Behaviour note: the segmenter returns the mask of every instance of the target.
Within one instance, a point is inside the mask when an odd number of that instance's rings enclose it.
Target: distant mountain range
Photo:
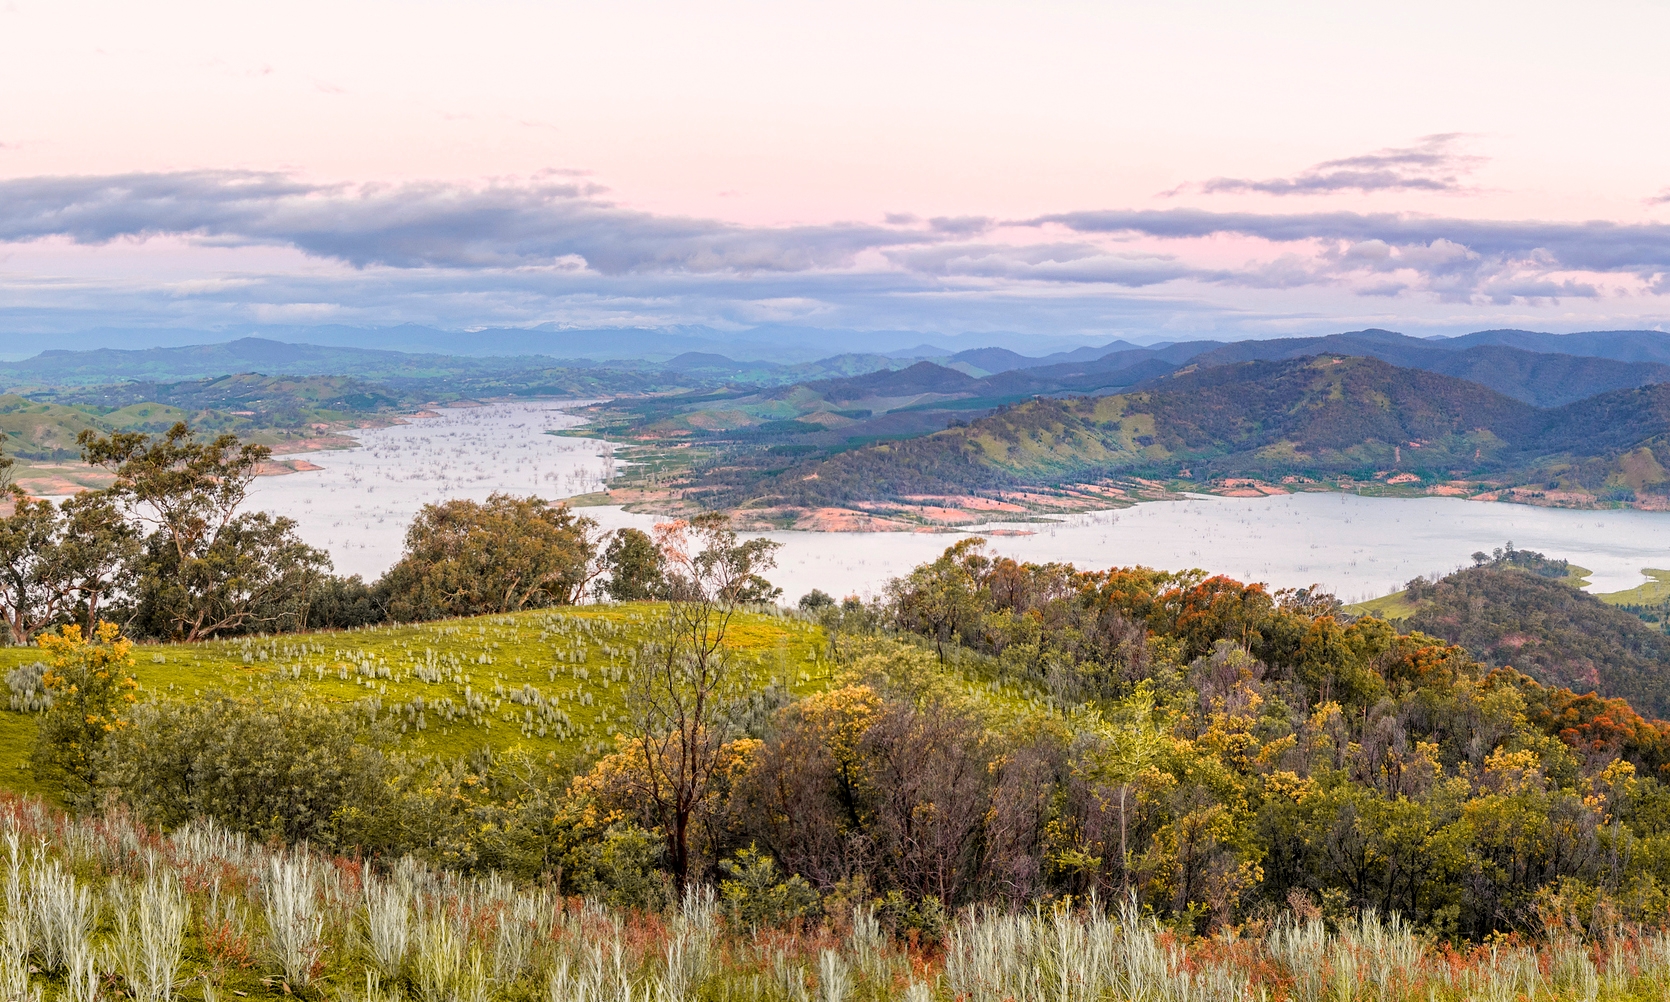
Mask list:
[[[1670,381],[1670,333],[1654,331],[1625,331],[1559,335],[1517,331],[1487,331],[1456,338],[1424,339],[1373,329],[1318,337],[1229,342],[1198,341],[1148,347],[1121,344],[1106,353],[1088,359],[1081,349],[1072,359],[1042,358],[1025,363],[1006,365],[1002,371],[1047,369],[1046,379],[1076,371],[1085,375],[1116,373],[1142,363],[1207,367],[1254,360],[1272,361],[1326,354],[1377,358],[1402,367],[1423,369],[1472,381],[1537,406],[1555,406],[1610,390]],[[1077,364],[1077,370],[1062,369],[1063,362]]]
[[[1378,329],[1314,337],[1232,342],[1197,341],[1141,346],[1118,340],[1095,346],[1079,345],[1039,356],[993,343],[957,351],[925,342],[906,350],[880,348],[916,332],[835,332],[783,327],[731,334],[707,328],[572,330],[488,330],[464,335],[408,325],[378,330],[338,327],[295,329],[313,342],[247,337],[220,343],[142,349],[49,350],[26,360],[0,363],[0,383],[13,388],[195,379],[248,372],[270,375],[345,375],[374,380],[475,379],[562,369],[648,370],[763,386],[895,370],[925,359],[978,381],[954,392],[995,405],[1039,394],[1092,393],[1124,388],[1187,365],[1214,366],[1243,361],[1288,359],[1323,354],[1361,356],[1467,379],[1536,406],[1555,406],[1614,389],[1670,381],[1670,334],[1654,331],[1617,331],[1559,335],[1519,331],[1485,331],[1456,338],[1422,339]],[[834,333],[844,353],[811,356],[815,342],[829,343]],[[1038,339],[1020,335],[962,335],[1037,346]],[[755,336],[781,336],[770,344],[748,340]]]
[[[717,356],[691,353],[665,364],[689,373],[731,377],[743,387],[717,395],[705,391],[658,401],[638,417],[637,430],[682,433],[830,449],[855,441],[908,436],[941,429],[950,421],[1039,397],[1098,395],[1121,392],[1166,375],[1211,370],[1248,361],[1275,361],[1322,355],[1381,359],[1400,367],[1453,377],[1536,407],[1556,407],[1607,392],[1670,381],[1670,364],[1530,351],[1492,343],[1463,346],[1408,337],[1385,331],[1364,331],[1318,338],[1233,343],[1195,342],[1144,348],[1121,343],[1035,359],[997,348],[976,349],[899,368],[862,371],[869,356],[843,356],[849,374],[790,382],[791,371],[781,367],[745,378],[748,365]],[[1670,348],[1670,335],[1646,332],[1626,339],[1619,351],[1637,355]],[[833,359],[797,370],[829,366]]]
[[[20,391],[6,429],[18,454],[61,458],[72,414],[31,409],[48,404],[136,428],[182,412],[205,424],[288,434],[320,417],[412,408],[425,401],[522,396],[615,398],[596,412],[597,429],[648,448],[652,442],[700,449],[688,499],[722,507],[817,508],[927,495],[962,495],[1035,485],[1134,476],[1170,482],[1344,478],[1403,484],[1405,489],[1514,490],[1515,499],[1578,504],[1618,501],[1670,508],[1670,333],[1636,330],[1560,335],[1486,330],[1459,338],[1425,339],[1374,329],[1311,338],[1137,345],[1124,340],[1030,356],[998,343],[951,351],[918,340],[910,351],[943,352],[926,357],[876,347],[915,332],[874,332],[854,337],[846,352],[803,361],[742,358],[706,347],[739,344],[737,336],[704,329],[478,332],[496,347],[529,349],[512,355],[456,354],[247,338],[216,344],[125,350],[51,351],[0,366],[0,385]],[[609,361],[544,354],[589,347],[667,352]],[[394,327],[380,333],[390,341],[447,343],[458,334]],[[772,328],[785,336],[778,355],[791,355],[812,336],[801,328]],[[354,329],[312,328],[320,337],[360,337]]]
[[[481,382],[528,382],[513,378],[557,371],[586,378],[595,391],[627,393],[643,386],[641,375],[611,381],[606,372],[642,373],[647,372],[686,373],[712,380],[730,378],[773,383],[871,371],[903,364],[883,355],[849,354],[809,363],[738,362],[712,353],[686,352],[661,362],[634,360],[602,364],[586,359],[561,359],[540,355],[478,356],[412,353],[392,350],[298,344],[250,337],[217,344],[128,350],[107,348],[76,352],[52,350],[22,361],[0,362],[0,383],[10,388],[89,386],[131,382],[173,382],[248,373],[276,376],[348,375],[356,378],[404,383],[415,381],[454,381],[472,387]]]
[[[531,356],[596,361],[663,361],[688,352],[708,353],[751,362],[804,363],[840,353],[880,354],[906,358],[941,357],[969,349],[993,346],[1036,354],[1071,351],[1095,340],[1084,336],[1052,336],[998,331],[948,335],[905,330],[852,330],[769,324],[741,330],[726,330],[705,326],[571,328],[548,324],[527,328],[490,328],[468,331],[447,331],[414,324],[387,327],[251,325],[227,332],[181,329],[98,328],[66,334],[16,334],[0,337],[0,351],[22,344],[61,350],[176,348],[224,343],[247,337],[330,348],[351,348],[471,357]]]
[[[660,371],[770,384],[887,370],[912,364],[919,356],[850,352],[795,363],[738,359],[708,351],[684,350],[675,355],[619,358],[601,362],[591,358],[535,354],[489,355],[418,353],[388,349],[293,343],[254,336],[221,343],[140,349],[47,350],[28,359],[0,363],[0,383],[13,388],[103,384],[132,381],[174,381],[246,373],[299,376],[346,375],[369,379],[425,379],[513,374],[554,369]],[[1048,365],[1067,359],[1103,355],[1114,346],[1081,349],[1033,359],[1002,348],[987,347],[951,354],[924,345],[934,358],[972,376]],[[685,348],[691,342],[681,341],[667,346]]]
[[[262,338],[248,337],[224,343],[132,350],[105,348],[82,351],[49,350],[23,361],[0,362],[0,379],[13,386],[80,386],[124,382],[169,381],[208,378],[241,373],[299,376],[324,375],[349,375],[361,378],[416,377],[482,373],[551,366],[549,359],[526,356],[482,359],[456,356],[416,354],[387,350],[286,343]]]
[[[1652,331],[1627,331],[1566,335],[1539,334],[1516,331],[1490,331],[1449,339],[1418,339],[1382,330],[1369,330],[1315,338],[1228,343],[1190,357],[1189,362],[1202,367],[1254,360],[1282,360],[1322,354],[1374,357],[1396,365],[1450,375],[1477,383],[1537,406],[1556,406],[1610,390],[1670,381],[1670,334]]]

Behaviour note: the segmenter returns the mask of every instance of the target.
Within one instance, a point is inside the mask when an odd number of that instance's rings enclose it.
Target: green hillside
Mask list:
[[[1417,603],[1410,600],[1407,590],[1401,590],[1387,595],[1364,601],[1343,606],[1343,611],[1353,616],[1372,616],[1392,622],[1399,622],[1407,619],[1415,613],[1419,607]]]
[[[83,408],[101,416],[122,415],[115,420],[130,419],[147,420],[146,407],[191,414],[198,423],[237,423],[265,427],[291,427],[314,421],[395,409],[408,402],[385,389],[347,376],[268,376],[252,373],[241,373],[205,379],[170,383],[138,382],[34,392],[30,396]]]
[[[457,758],[484,746],[568,757],[613,748],[613,736],[625,729],[623,685],[663,606],[647,603],[577,607],[398,626],[185,644],[146,645],[135,649],[141,696],[190,697],[218,689],[236,693],[265,686],[341,702],[357,702],[400,721],[405,745],[412,751]],[[829,672],[823,631],[793,616],[739,614],[728,633],[730,648],[757,690],[802,693],[819,685]],[[31,792],[35,788],[27,769],[37,717],[22,711],[0,711],[0,786]],[[0,675],[41,658],[36,648],[0,647]]]
[[[969,423],[909,441],[884,443],[789,465],[761,478],[734,466],[716,469],[703,485],[712,503],[741,508],[816,507],[935,495],[966,495],[1113,477],[1139,477],[1203,485],[1230,478],[1384,481],[1415,491],[1461,478],[1475,491],[1502,490],[1506,499],[1568,504],[1629,503],[1670,491],[1670,386],[1622,389],[1558,408],[1540,409],[1464,380],[1366,358],[1321,357],[1279,362],[1256,361],[1201,369],[1188,367],[1132,392],[1109,396],[1033,399]]]
[[[248,441],[288,452],[349,443],[331,430],[391,417],[404,404],[401,398],[350,378],[334,376],[268,377],[248,373],[172,384],[133,382],[98,387],[32,391],[0,395],[0,450],[17,461],[11,479],[24,490],[35,495],[57,495],[109,485],[109,476],[82,463],[77,437],[82,431],[131,431],[157,435],[182,420],[204,435],[233,433]]]
[[[44,460],[60,460],[80,456],[76,438],[80,431],[91,428],[103,428],[94,416],[73,407],[36,401],[14,394],[0,395],[0,432],[4,433],[0,446],[9,455],[25,459]]]
[[[762,496],[774,503],[825,504],[932,493],[963,493],[1080,477],[1125,474],[1160,477],[1283,476],[1373,472],[1389,468],[1447,477],[1454,466],[1487,467],[1508,445],[1536,428],[1537,410],[1477,385],[1417,370],[1399,369],[1376,360],[1323,358],[1279,363],[1255,362],[1182,372],[1150,383],[1150,389],[1104,397],[1039,398],[921,439],[853,450],[809,466],[797,467],[763,485],[736,484],[725,497],[735,503]]]

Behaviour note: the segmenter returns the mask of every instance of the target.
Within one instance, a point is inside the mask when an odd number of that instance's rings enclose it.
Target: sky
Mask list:
[[[624,326],[789,324],[832,329],[1019,332],[1097,338],[1257,337],[1381,327],[1425,335],[1504,327],[1559,331],[1663,327],[1670,322],[1670,138],[1661,107],[1670,88],[1670,3],[947,3],[355,2],[84,3],[0,0],[0,341],[0,351],[88,328],[179,328],[234,330],[240,325]]]

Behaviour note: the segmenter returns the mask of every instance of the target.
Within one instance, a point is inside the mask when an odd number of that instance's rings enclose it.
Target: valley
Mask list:
[[[605,390],[589,399],[481,402],[469,393],[553,359],[488,360],[239,342],[213,354],[160,349],[143,354],[159,376],[188,375],[188,365],[257,358],[276,371],[338,366],[362,376],[289,374],[19,388],[0,413],[17,482],[34,495],[63,495],[104,481],[75,460],[74,434],[85,427],[155,431],[184,415],[206,431],[230,430],[279,452],[255,486],[256,504],[297,520],[306,538],[329,551],[339,572],[376,577],[398,556],[405,527],[421,504],[451,496],[484,498],[495,489],[569,500],[608,528],[650,527],[658,520],[719,507],[741,527],[784,542],[783,585],[864,594],[936,548],[938,533],[981,533],[1018,558],[1197,567],[1207,554],[1244,577],[1297,586],[1318,581],[1355,600],[1391,593],[1413,576],[1444,572],[1509,539],[1597,567],[1596,592],[1624,591],[1641,584],[1640,568],[1665,564],[1656,515],[1668,498],[1660,453],[1666,408],[1661,386],[1620,387],[1552,408],[1446,374],[1361,356],[1288,356],[1330,346],[1432,365],[1489,350],[1534,356],[1518,396],[1547,400],[1580,373],[1657,372],[1652,337],[1622,338],[1631,360],[1552,354],[1546,339],[1445,348],[1382,331],[1291,341],[1084,349],[1035,360],[995,347],[920,360],[848,355],[818,363],[746,363],[690,352],[635,366],[560,369],[573,385]],[[99,377],[127,353],[46,356],[57,372]],[[870,371],[791,381],[811,369],[833,372],[845,364]],[[1422,535],[1398,534],[1417,510]]]

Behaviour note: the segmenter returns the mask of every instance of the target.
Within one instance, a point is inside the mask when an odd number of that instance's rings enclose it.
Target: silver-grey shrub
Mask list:
[[[409,949],[413,900],[410,885],[369,875],[362,888],[363,910],[361,933],[367,961],[383,978],[391,981],[399,977]]]
[[[323,949],[324,919],[319,905],[317,880],[312,857],[305,851],[273,857],[269,862],[266,878],[262,886],[264,910],[267,923],[267,945],[270,956],[282,971],[286,981],[295,990],[305,989],[312,977],[314,966]]]
[[[39,942],[37,946],[44,970],[56,974],[66,974],[74,960],[87,956],[91,951],[90,937],[98,915],[91,889],[83,885],[56,859],[48,859],[34,866],[30,879],[29,905]]]
[[[11,693],[10,708],[15,711],[26,712],[42,712],[53,705],[53,694],[45,688],[44,679],[47,667],[42,661],[37,661],[16,667],[6,674],[6,681]]]
[[[136,1002],[166,1002],[173,997],[178,978],[190,905],[178,879],[165,867],[153,866],[139,887],[120,882],[111,884],[111,903],[115,919],[115,934],[110,944],[109,965],[121,975]]]

